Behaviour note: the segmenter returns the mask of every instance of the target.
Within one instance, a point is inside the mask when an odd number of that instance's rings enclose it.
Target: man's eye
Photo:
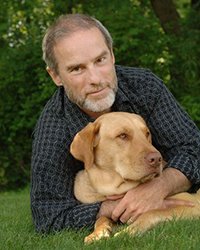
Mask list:
[[[81,72],[81,67],[76,67],[72,69],[71,72],[77,72],[75,73],[80,72]]]
[[[98,59],[97,62],[99,63],[103,63],[106,59],[106,57],[102,57]]]

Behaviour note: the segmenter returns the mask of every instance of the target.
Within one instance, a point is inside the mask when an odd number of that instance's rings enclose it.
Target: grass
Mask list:
[[[161,224],[161,225],[144,234],[133,237],[129,237],[127,234],[116,238],[110,238],[109,240],[105,240],[86,246],[83,243],[84,236],[88,234],[88,230],[77,231],[79,232],[71,231],[65,231],[58,233],[45,236],[40,235],[34,232],[34,228],[32,224],[30,208],[29,192],[28,188],[17,192],[6,192],[0,193],[0,248],[5,250],[9,249],[14,250],[28,249],[41,250],[54,250],[52,249],[60,250],[64,249],[77,250],[85,249],[98,250],[110,249],[117,250],[155,250],[171,250],[169,249],[178,250],[200,250],[200,239],[199,234],[200,224],[200,220],[186,221],[174,222]]]

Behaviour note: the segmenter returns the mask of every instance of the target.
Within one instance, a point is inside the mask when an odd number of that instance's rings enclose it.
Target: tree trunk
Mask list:
[[[192,8],[196,10],[200,10],[200,0],[191,0],[191,4]]]
[[[176,92],[180,89],[180,85],[184,87],[184,81],[183,74],[180,73],[182,72],[177,71],[176,63],[179,63],[180,59],[182,56],[178,48],[178,44],[181,43],[181,26],[179,22],[180,18],[180,17],[172,0],[151,0],[151,4],[155,14],[158,18],[163,29],[167,36],[174,36],[174,38],[170,39],[168,43],[168,48],[170,53],[175,59],[176,60],[172,60],[171,64],[169,65],[170,77],[169,85],[171,90],[176,97],[180,94]]]
[[[151,4],[156,15],[159,19],[162,27],[166,34],[170,34],[179,35],[180,33],[180,27],[179,23],[180,17],[172,0],[150,0],[151,2]]]

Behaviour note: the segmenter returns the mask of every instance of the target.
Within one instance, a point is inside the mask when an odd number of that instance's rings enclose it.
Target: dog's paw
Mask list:
[[[115,237],[126,235],[131,235],[132,236],[138,233],[137,227],[136,229],[133,225],[130,225],[125,228],[115,233],[114,236]]]
[[[85,237],[84,242],[84,243],[89,244],[93,242],[97,241],[101,239],[110,237],[111,233],[109,230],[105,229],[104,230],[96,232],[94,232],[91,234]]]
[[[129,232],[125,229],[122,230],[114,234],[114,237],[118,237],[124,234],[127,234]]]

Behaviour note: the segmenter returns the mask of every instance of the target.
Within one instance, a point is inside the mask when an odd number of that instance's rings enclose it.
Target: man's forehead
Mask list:
[[[71,66],[81,64],[87,59],[88,60],[94,60],[104,54],[105,55],[106,53],[110,53],[110,51],[105,41],[103,36],[97,28],[89,30],[82,31],[84,30],[80,30],[79,33],[75,33],[69,36],[62,39],[58,42],[57,43],[54,49],[56,54],[60,57],[66,57],[67,55],[68,60],[66,60],[66,64],[71,67]]]
[[[87,29],[77,29],[77,30],[70,33],[71,34],[66,34],[66,35],[61,37],[57,39],[56,45],[64,42],[66,43],[70,43],[70,41],[84,42],[82,41],[89,36],[91,36],[91,39],[88,40],[90,40],[95,38],[100,41],[105,41],[105,39],[102,33],[98,28],[94,27],[93,28]]]

